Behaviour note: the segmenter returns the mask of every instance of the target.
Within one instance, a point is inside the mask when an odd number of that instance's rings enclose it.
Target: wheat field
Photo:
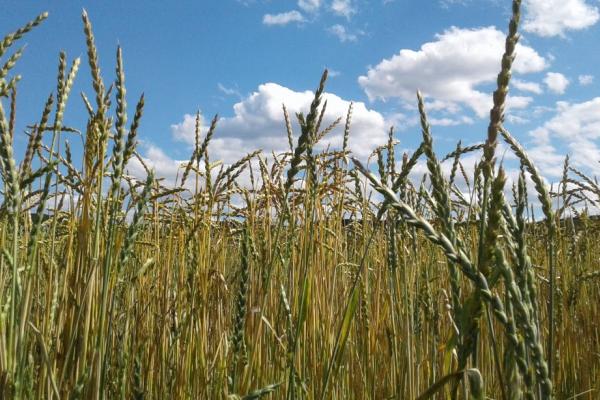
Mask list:
[[[57,83],[38,120],[29,126],[26,153],[14,154],[16,99],[20,78],[13,70],[23,50],[14,50],[21,38],[47,18],[44,13],[0,41],[0,164],[3,181],[0,214],[0,397],[7,399],[545,399],[597,399],[600,395],[600,240],[600,225],[589,209],[600,199],[600,184],[565,160],[563,180],[550,186],[503,122],[520,19],[520,1],[514,1],[486,137],[478,144],[458,147],[448,155],[436,153],[423,99],[417,92],[422,142],[414,152],[396,155],[394,129],[369,160],[354,159],[347,144],[353,133],[352,107],[331,126],[322,126],[327,71],[322,75],[309,110],[291,117],[282,107],[282,138],[289,141],[289,151],[277,155],[258,150],[228,166],[210,158],[210,140],[219,134],[218,116],[203,133],[198,115],[194,150],[172,186],[155,176],[135,150],[144,109],[143,95],[134,105],[127,104],[123,58],[118,47],[115,83],[103,81],[90,18],[84,11],[82,22],[93,86],[80,100],[70,92],[81,61],[59,54]],[[88,114],[80,160],[65,143],[64,134],[76,128],[63,125],[64,112],[71,101],[84,101]],[[510,181],[495,152],[499,141],[505,142],[521,164],[519,178]],[[317,143],[336,128],[345,132],[342,148],[317,151]],[[148,177],[141,180],[127,174],[131,159],[143,164]],[[466,154],[481,156],[472,174],[461,160]],[[425,162],[428,173],[415,178],[415,165]],[[292,132],[292,118],[299,120],[300,132]]]

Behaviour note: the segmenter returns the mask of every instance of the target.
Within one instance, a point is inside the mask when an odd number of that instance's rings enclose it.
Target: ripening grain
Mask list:
[[[563,180],[551,191],[524,149],[502,125],[520,19],[520,1],[515,0],[487,134],[478,145],[458,146],[450,155],[437,154],[423,99],[416,93],[423,142],[413,154],[396,155],[394,130],[368,160],[354,160],[346,147],[353,133],[352,108],[332,126],[321,126],[327,71],[322,76],[307,114],[297,115],[301,131],[292,133],[291,116],[282,108],[282,140],[289,140],[289,153],[253,152],[230,166],[210,159],[211,137],[220,135],[217,115],[206,132],[201,132],[198,115],[195,146],[188,162],[182,164],[176,186],[166,186],[146,166],[136,150],[145,97],[128,105],[126,93],[126,61],[120,48],[116,49],[116,82],[103,81],[91,21],[84,11],[82,40],[86,41],[93,86],[80,98],[70,92],[81,61],[59,54],[57,84],[36,122],[31,124],[25,155],[14,155],[13,146],[19,77],[12,71],[22,52],[12,50],[17,41],[47,17],[45,13],[0,41],[0,164],[3,182],[0,215],[0,398],[14,399],[424,399],[428,398],[483,399],[596,399],[600,388],[600,279],[598,223],[582,206],[598,201],[600,188],[596,181],[565,163]],[[73,101],[84,101],[88,114],[81,159],[74,159],[63,135],[75,128],[63,125],[64,112]],[[496,158],[497,141],[504,140],[518,158],[523,173],[512,183]],[[334,129],[344,129],[343,148],[317,152],[316,143]],[[473,174],[468,174],[461,159],[466,154],[482,155]],[[145,167],[148,176],[139,180],[128,174],[128,164],[135,161]],[[416,180],[411,172],[420,160],[427,165],[427,176]],[[446,175],[441,163],[449,163],[451,173]]]

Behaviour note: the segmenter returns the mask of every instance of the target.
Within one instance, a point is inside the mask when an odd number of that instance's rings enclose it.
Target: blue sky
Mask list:
[[[26,140],[24,126],[36,122],[49,92],[54,90],[58,53],[65,49],[69,58],[82,57],[82,65],[64,118],[67,125],[84,128],[86,115],[78,92],[92,93],[81,21],[81,9],[86,8],[92,21],[105,82],[113,82],[116,45],[123,47],[130,115],[141,92],[145,93],[146,105],[140,136],[140,152],[159,173],[172,178],[177,172],[177,160],[188,159],[193,135],[193,115],[199,108],[206,122],[217,112],[222,117],[211,147],[211,158],[229,163],[257,148],[280,151],[288,147],[280,105],[284,102],[292,113],[306,108],[323,69],[329,67],[327,123],[344,114],[350,101],[355,101],[351,147],[359,158],[366,158],[372,149],[383,142],[389,125],[397,127],[398,151],[413,149],[421,139],[415,112],[417,87],[425,94],[438,152],[450,151],[460,139],[466,144],[483,141],[495,77],[500,65],[504,35],[510,15],[510,2],[497,0],[370,0],[304,0],[296,1],[242,0],[162,2],[156,1],[53,1],[30,2],[3,0],[0,18],[0,36],[12,31],[44,10],[51,14],[46,22],[21,40],[27,50],[14,71],[22,75],[18,97],[17,154],[22,154]],[[525,146],[549,181],[559,177],[563,155],[570,154],[575,166],[590,170],[600,158],[600,92],[595,74],[600,61],[597,45],[600,38],[600,3],[596,0],[524,0],[522,38],[517,57],[507,112],[507,125]],[[325,143],[337,148],[341,142],[342,126],[328,137]],[[139,172],[139,166],[131,164],[132,173]]]

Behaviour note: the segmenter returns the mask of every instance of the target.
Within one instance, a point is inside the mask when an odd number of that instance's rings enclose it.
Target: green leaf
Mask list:
[[[451,373],[441,378],[431,386],[416,399],[419,400],[425,400],[430,399],[449,383],[462,380],[466,377],[469,381],[469,384],[472,397],[475,400],[484,400],[483,380],[480,373],[477,369],[466,369],[452,373]]]
[[[278,383],[274,384],[268,385],[263,388],[254,391],[246,395],[241,398],[243,400],[256,400],[273,392],[281,385],[281,383]]]

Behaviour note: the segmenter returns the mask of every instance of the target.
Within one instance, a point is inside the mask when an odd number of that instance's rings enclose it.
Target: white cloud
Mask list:
[[[296,91],[274,83],[266,83],[259,86],[257,90],[244,98],[233,106],[233,116],[221,118],[209,146],[209,153],[212,163],[220,159],[226,164],[231,164],[250,152],[261,148],[266,157],[273,151],[277,153],[287,151],[289,147],[281,103],[285,103],[293,123],[295,145],[300,131],[294,116],[298,112],[307,112],[314,95],[312,91]],[[398,131],[418,125],[418,116],[398,113],[385,116],[378,112],[368,108],[363,102],[355,102],[353,107],[349,146],[354,155],[365,161],[376,147],[386,143],[389,126],[394,125]],[[323,96],[323,101],[327,100],[327,108],[321,128],[328,126],[338,117],[342,117],[342,122],[318,144],[317,149],[322,150],[328,147],[332,149],[340,149],[343,142],[343,129],[344,121],[350,102],[334,94],[326,92]],[[157,171],[157,175],[166,178],[165,185],[172,185],[177,175],[181,178],[181,165],[188,160],[174,160],[167,155],[164,150],[153,145],[143,144],[144,159],[147,165]],[[171,133],[175,141],[187,143],[190,147],[194,143],[195,116],[186,114],[180,122],[171,126]],[[430,117],[430,124],[440,126],[448,126],[472,124],[473,120],[467,116],[443,117]],[[129,167],[131,175],[143,177],[145,173],[140,163],[136,160],[132,160]],[[202,116],[201,127],[201,138],[206,134],[209,116]],[[441,103],[432,104],[432,108],[441,107]]]
[[[353,42],[357,40],[358,39],[357,35],[348,31],[343,25],[337,24],[328,28],[328,32],[332,34],[338,38],[342,43],[349,42]]]
[[[213,138],[210,143],[211,160],[222,160],[226,163],[234,162],[253,150],[262,149],[268,154],[273,150],[277,152],[289,150],[282,108],[284,102],[293,123],[295,136],[299,135],[299,128],[294,117],[297,112],[307,112],[314,95],[311,91],[298,92],[274,83],[266,83],[259,86],[257,91],[251,94],[233,106],[233,117],[220,118]],[[368,109],[363,102],[355,102],[353,108],[351,130],[349,144],[351,150],[359,157],[366,157],[376,147],[386,142],[389,125],[383,115],[373,110]],[[322,124],[323,129],[339,117],[345,118],[350,102],[332,93],[325,93],[322,100],[327,100],[327,109]],[[185,115],[182,122],[171,126],[174,139],[192,144],[194,139],[195,116]],[[323,148],[329,145],[337,149],[341,148],[343,140],[343,120],[339,127],[325,137],[318,147]],[[204,120],[202,126],[206,125]]]
[[[440,0],[439,3],[441,7],[447,9],[451,7],[451,6],[458,5],[465,6],[471,1],[469,0]]]
[[[140,143],[143,154],[143,160],[147,167],[155,171],[158,178],[164,178],[166,186],[174,186],[177,176],[180,179],[182,172],[181,165],[189,160],[175,160],[170,157],[160,148],[155,145],[148,143]],[[141,180],[147,176],[144,168],[140,162],[136,157],[132,157],[129,161],[126,168],[127,173]]]
[[[512,114],[511,114],[507,116],[506,119],[509,123],[516,124],[525,124],[530,122],[530,120],[521,116]]]
[[[592,75],[579,75],[578,78],[579,83],[581,86],[585,86],[590,85],[592,84],[594,80],[594,76]]]
[[[404,49],[389,59],[384,59],[377,65],[369,69],[366,76],[361,76],[357,79],[371,100],[378,99],[385,100],[396,97],[409,101],[414,102],[416,89],[420,89],[428,98],[466,105],[480,117],[487,116],[492,105],[491,93],[477,90],[477,86],[495,82],[499,69],[505,41],[505,35],[493,26],[475,29],[464,29],[453,27],[441,34],[436,35],[436,41],[424,43],[418,51]],[[518,43],[516,50],[517,55],[513,67],[513,72],[522,74],[541,71],[547,67],[547,61],[532,48]],[[510,99],[508,104],[515,108],[522,106],[526,103],[522,97],[515,96]]]
[[[453,126],[467,124],[473,124],[474,122],[472,118],[465,116],[463,116],[457,119],[450,118],[444,117],[446,118],[428,118],[428,122],[433,126]]]
[[[496,153],[498,160],[498,166],[501,162],[507,176],[507,183],[504,190],[510,188],[515,178],[518,179],[519,171],[518,166],[516,169],[514,162],[517,158],[508,147],[505,143],[499,141]],[[463,166],[470,183],[469,183],[471,191],[473,190],[473,179],[476,165],[481,162],[482,151],[480,150],[465,154],[460,157],[460,161]],[[422,157],[409,175],[413,182],[420,182],[423,176],[428,173],[428,168],[425,160]],[[455,183],[467,199],[469,199],[468,190],[466,183],[461,173],[457,172],[455,179]],[[451,172],[453,163],[453,157],[441,164],[442,173],[449,177]],[[476,143],[466,143],[462,142],[463,148]],[[511,196],[508,191],[506,196]],[[532,195],[532,199],[537,198]],[[434,138],[434,147],[435,145],[435,136]]]
[[[288,12],[276,14],[265,14],[263,17],[263,24],[270,26],[277,25],[286,25],[294,22],[299,23],[304,21],[304,18],[301,13],[295,10],[293,10]]]
[[[394,126],[396,131],[402,131],[415,126],[419,125],[420,122],[418,116],[413,114],[410,116],[400,112],[396,112],[385,115],[385,117],[388,122],[388,126]]]
[[[460,105],[455,102],[451,101],[446,101],[438,99],[425,99],[425,108],[429,113],[434,111],[438,111],[444,114],[456,114],[462,111],[463,109]],[[416,100],[416,94],[412,98],[402,102],[402,108],[407,110],[418,111],[418,106]]]
[[[217,85],[218,90],[228,96],[235,96],[240,98],[242,97],[241,94],[238,89],[226,87],[223,84],[219,83]]]
[[[587,28],[595,24],[600,17],[598,8],[589,4],[584,0],[525,0],[524,4],[526,13],[523,28],[524,30],[544,37],[559,36],[564,36],[566,30],[579,30]]]
[[[534,164],[542,176],[550,178],[554,177],[555,178],[561,176],[562,174],[563,167],[562,167],[565,155],[560,154],[554,146],[548,143],[543,143],[526,149],[528,155],[534,162]]]
[[[157,178],[161,179],[161,185],[168,187],[173,187],[181,184],[181,180],[189,158],[180,160],[175,159],[166,154],[163,150],[154,144],[150,143],[140,143],[139,149],[141,149],[143,154],[141,157],[146,167],[155,172]],[[144,167],[137,157],[132,157],[127,164],[126,171],[127,175],[133,176],[139,180],[144,181],[147,175]],[[211,176],[216,177],[222,163],[217,159],[213,159],[213,155],[210,153],[211,172]],[[249,177],[247,171],[239,177],[238,182],[245,184],[249,184]],[[184,185],[189,190],[193,190],[195,186],[195,180],[189,178]],[[204,173],[206,171],[203,159],[199,166],[199,170]]]
[[[544,82],[549,90],[557,94],[563,94],[569,84],[569,81],[562,73],[548,72],[544,78]]]
[[[562,161],[568,151],[571,156],[571,161],[574,166],[586,170],[594,170],[600,160],[600,149],[597,144],[600,137],[600,96],[588,101],[579,103],[557,102],[556,112],[554,116],[543,125],[531,131],[530,135],[534,142],[534,146],[529,148],[528,152],[536,162],[543,175],[561,176],[562,172]]]
[[[518,79],[513,79],[511,82],[512,86],[521,91],[525,91],[530,92],[536,94],[541,94],[543,91],[540,85],[540,84],[533,82],[525,81]]]
[[[331,10],[337,15],[345,17],[348,19],[357,12],[356,8],[353,4],[352,0],[333,0],[331,6]]]
[[[532,101],[533,101],[533,97],[523,96],[510,96],[510,94],[507,98],[507,110],[514,109],[522,109],[527,108]]]
[[[307,12],[314,12],[318,11],[321,5],[321,0],[299,0],[298,3],[298,7]]]

